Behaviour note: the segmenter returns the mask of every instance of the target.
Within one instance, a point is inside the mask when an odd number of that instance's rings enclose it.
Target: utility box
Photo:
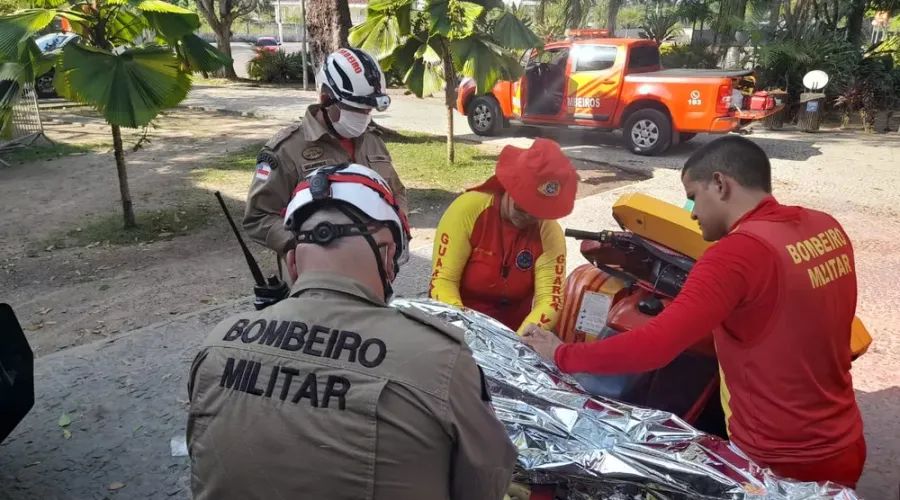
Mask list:
[[[798,126],[801,131],[808,132],[814,132],[819,130],[823,109],[825,94],[821,93],[802,93],[800,100],[800,110],[798,116]]]

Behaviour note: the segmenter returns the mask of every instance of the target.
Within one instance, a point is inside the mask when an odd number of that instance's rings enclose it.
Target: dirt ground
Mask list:
[[[59,248],[52,242],[85,225],[98,216],[122,213],[108,126],[96,117],[77,109],[48,109],[44,116],[47,136],[54,141],[89,145],[99,151],[0,167],[0,193],[3,215],[0,219],[0,301],[12,304],[37,356],[141,327],[172,316],[249,295],[252,279],[233,236],[217,208],[206,224],[182,237],[165,233],[147,243],[120,245],[91,242],[80,246]],[[150,141],[137,151],[131,151],[141,132],[132,130],[125,137],[130,188],[140,223],[141,212],[170,208],[200,199],[215,208],[214,190],[221,190],[239,221],[252,173],[220,181],[198,180],[196,170],[214,164],[218,158],[266,141],[285,122],[180,109],[164,115],[149,135]],[[420,248],[431,244],[433,229],[450,198],[423,197],[417,200],[414,193],[411,200],[415,242]],[[604,166],[581,162],[577,165],[584,180],[579,190],[579,198],[635,181],[638,177]],[[274,256],[256,244],[250,245],[266,273],[275,272]]]

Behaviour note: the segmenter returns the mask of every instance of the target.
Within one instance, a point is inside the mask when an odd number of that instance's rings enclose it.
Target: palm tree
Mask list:
[[[80,38],[78,42],[69,43],[51,63],[55,68],[55,88],[62,97],[94,107],[110,124],[119,183],[125,229],[136,226],[130,193],[120,127],[136,128],[146,125],[164,109],[173,107],[183,100],[191,86],[191,72],[196,71],[213,71],[232,61],[193,33],[201,25],[196,13],[160,0],[103,0],[79,1],[41,0],[48,8],[30,9],[0,17],[0,61],[4,62],[0,78],[15,88],[34,81],[35,69],[46,63],[33,41],[34,36],[58,18],[66,19]],[[20,92],[7,92],[0,101],[0,110],[11,108]],[[0,119],[8,117],[0,113]]]

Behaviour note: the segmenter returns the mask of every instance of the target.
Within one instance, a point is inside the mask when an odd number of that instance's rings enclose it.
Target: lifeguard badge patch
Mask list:
[[[531,269],[534,265],[534,256],[532,252],[527,249],[523,249],[517,254],[516,261],[516,267],[521,270],[525,271]]]

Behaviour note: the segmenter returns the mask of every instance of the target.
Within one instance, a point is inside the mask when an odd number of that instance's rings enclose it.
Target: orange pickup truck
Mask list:
[[[513,119],[527,125],[548,126],[578,126],[609,130],[622,129],[625,143],[629,150],[642,155],[659,155],[672,145],[689,140],[699,133],[728,133],[751,121],[763,118],[781,109],[772,99],[753,100],[753,106],[743,105],[744,96],[739,89],[741,81],[752,72],[690,69],[661,69],[658,45],[653,40],[603,38],[600,30],[581,30],[580,34],[547,45],[543,48],[527,51],[523,57],[524,75],[517,81],[499,81],[487,95],[476,95],[475,82],[468,77],[460,83],[457,96],[457,110],[468,117],[470,128],[478,135],[495,135]]]

